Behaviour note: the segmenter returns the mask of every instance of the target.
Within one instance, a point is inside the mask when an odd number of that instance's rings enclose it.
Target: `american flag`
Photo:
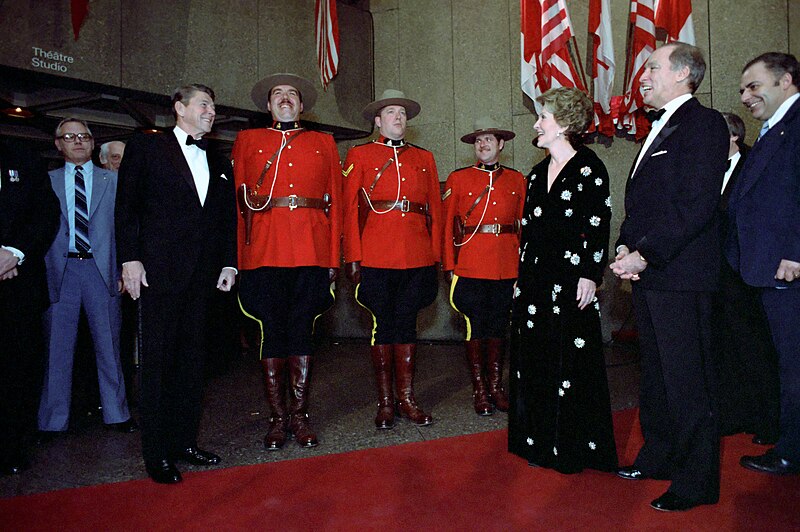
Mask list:
[[[665,29],[666,35],[666,42],[679,41],[693,45],[695,44],[695,37],[692,19],[692,11],[691,0],[655,0],[655,23],[657,28]]]
[[[654,0],[631,0],[629,44],[628,49],[630,54],[627,60],[626,77],[626,89],[620,114],[622,118],[622,125],[629,129],[629,133],[635,135],[637,140],[645,137],[649,131],[649,124],[644,115],[644,106],[640,89],[639,79],[644,69],[647,60],[655,49],[656,42],[655,29]]]
[[[571,57],[570,41],[574,36],[565,0],[521,0],[521,81],[522,89],[534,102],[537,113],[542,111],[535,98],[553,87],[576,87],[585,91],[585,84],[576,66]]]
[[[337,75],[339,58],[338,54],[339,42],[338,21],[335,0],[316,0],[315,13],[315,26],[317,57],[322,85],[325,90],[330,82]]]
[[[589,7],[589,36],[591,64],[589,70],[591,74],[592,90],[595,111],[594,128],[601,133],[608,136],[614,136],[614,125],[611,115],[611,99],[615,68],[613,43],[611,29],[611,21],[609,0],[590,0]]]

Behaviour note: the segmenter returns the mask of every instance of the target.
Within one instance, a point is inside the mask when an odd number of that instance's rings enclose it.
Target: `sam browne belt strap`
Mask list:
[[[396,201],[390,200],[377,200],[371,201],[372,207],[376,210],[398,210],[404,213],[414,213],[424,215],[428,214],[428,206],[429,205],[410,201],[406,199]]]

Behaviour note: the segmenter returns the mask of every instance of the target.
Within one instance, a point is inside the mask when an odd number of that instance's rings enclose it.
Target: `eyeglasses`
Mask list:
[[[77,140],[84,142],[88,141],[92,139],[92,135],[88,133],[67,133],[56,138],[62,139],[64,142],[71,143]]]

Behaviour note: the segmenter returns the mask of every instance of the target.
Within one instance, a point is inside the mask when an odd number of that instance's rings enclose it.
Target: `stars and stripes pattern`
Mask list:
[[[570,39],[575,38],[565,0],[521,0],[521,81],[522,89],[534,102],[537,113],[541,111],[540,107],[535,98],[553,87],[576,87],[585,91],[585,84],[571,57],[570,50]]]
[[[328,85],[337,74],[339,61],[339,41],[338,20],[335,0],[316,0],[315,13],[315,27],[317,60],[323,89],[327,89]]]
[[[626,89],[620,114],[623,127],[627,128],[629,133],[635,135],[637,140],[645,137],[649,131],[649,124],[644,114],[642,97],[639,79],[642,74],[648,59],[655,49],[656,43],[654,0],[631,0],[630,27],[627,67],[626,72]]]
[[[89,238],[88,210],[85,181],[82,166],[75,166],[75,199],[74,216],[75,238],[75,247],[78,252],[83,253],[89,253],[91,248]]]

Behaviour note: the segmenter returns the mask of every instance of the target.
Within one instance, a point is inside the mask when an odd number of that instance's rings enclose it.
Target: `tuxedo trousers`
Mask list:
[[[142,287],[141,300],[140,407],[143,458],[146,462],[164,459],[185,448],[196,446],[201,414],[203,371],[206,347],[207,307],[213,285],[208,286],[208,280],[194,279],[185,290],[177,293],[153,292],[151,288]]]
[[[787,289],[764,288],[761,293],[762,301],[768,319],[773,340],[779,359],[780,399],[781,404],[780,415],[780,436],[775,448],[776,455],[796,463],[800,462],[800,289],[795,288]]]
[[[672,482],[669,491],[695,502],[714,503],[719,499],[720,441],[716,411],[717,386],[713,360],[711,322],[713,296],[711,292],[672,291],[645,289],[633,284],[633,300],[639,333],[641,357],[640,419],[644,442],[634,465],[646,475],[669,478]]]

